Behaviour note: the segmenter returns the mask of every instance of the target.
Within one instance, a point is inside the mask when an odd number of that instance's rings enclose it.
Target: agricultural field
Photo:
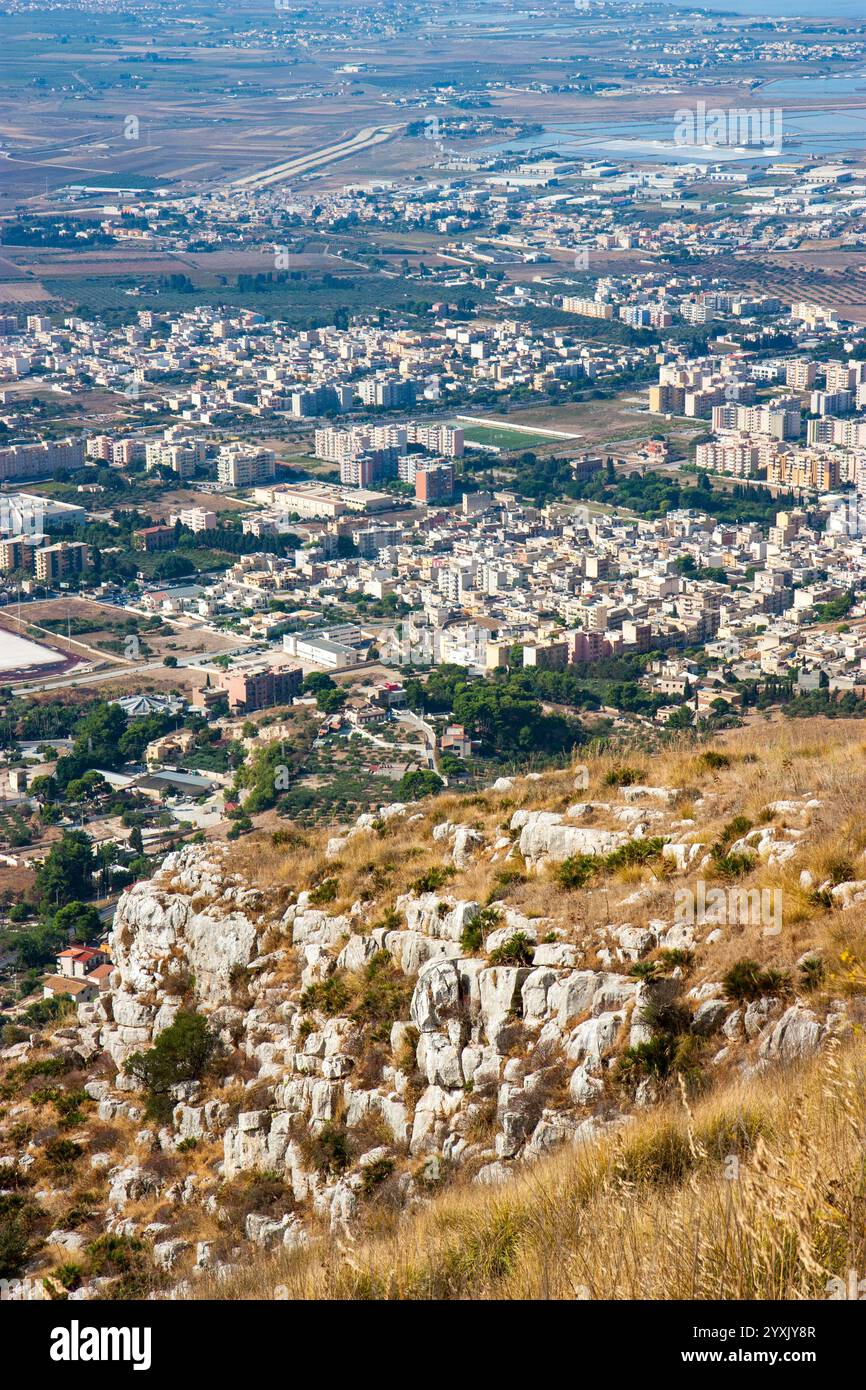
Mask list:
[[[433,303],[434,292],[399,280],[383,280],[379,275],[355,273],[322,279],[275,281],[260,291],[242,290],[230,284],[197,287],[190,293],[164,286],[152,274],[135,277],[125,266],[120,276],[43,277],[44,284],[51,297],[82,314],[102,317],[108,322],[131,322],[142,308],[174,313],[200,304],[253,310],[302,330],[332,323],[337,312],[362,312],[384,307]]]

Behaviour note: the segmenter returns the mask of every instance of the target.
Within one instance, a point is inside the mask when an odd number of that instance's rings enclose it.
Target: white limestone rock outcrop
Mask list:
[[[529,866],[538,867],[548,862],[560,862],[576,854],[605,855],[627,843],[630,837],[626,832],[571,825],[559,813],[519,810],[511,817],[511,829],[520,831],[519,849]]]

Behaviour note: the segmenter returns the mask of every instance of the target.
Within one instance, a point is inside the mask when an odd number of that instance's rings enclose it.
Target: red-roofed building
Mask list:
[[[73,945],[59,953],[57,957],[57,974],[67,978],[82,979],[89,975],[100,966],[110,964],[110,958],[106,952],[98,948]]]

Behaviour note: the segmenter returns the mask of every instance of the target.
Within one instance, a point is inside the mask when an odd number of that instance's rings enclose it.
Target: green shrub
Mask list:
[[[624,787],[641,784],[645,775],[642,769],[628,766],[617,766],[610,770],[603,779],[603,785],[607,787]]]
[[[349,990],[341,973],[335,973],[321,981],[314,982],[303,991],[300,998],[300,1008],[305,1012],[317,1010],[329,1016],[336,1016],[344,1011],[349,1001]]]
[[[467,955],[473,955],[479,951],[483,943],[484,937],[482,926],[478,923],[477,918],[465,925],[461,934],[460,943],[461,951]]]
[[[691,965],[693,958],[693,952],[686,948],[665,948],[659,951],[657,959],[665,969],[672,969],[678,966],[685,967]]]
[[[450,866],[432,867],[412,882],[410,886],[412,891],[417,894],[424,894],[438,891],[451,878],[456,874],[456,868]]]
[[[700,1063],[701,1041],[692,1035],[678,1035],[667,1033],[657,1033],[648,1040],[626,1048],[617,1059],[615,1074],[618,1081],[632,1087],[649,1076],[663,1082],[672,1076],[679,1075],[688,1083],[695,1085],[700,1081],[701,1075]]]
[[[461,949],[467,954],[471,955],[476,953],[482,946],[485,934],[495,928],[502,918],[501,910],[489,904],[478,912],[472,920],[466,924],[461,935]]]
[[[619,1079],[635,1082],[647,1076],[652,1076],[662,1079],[668,1076],[671,1069],[676,1050],[676,1039],[660,1034],[624,1049],[617,1060],[615,1071]]]
[[[39,1209],[30,1199],[15,1192],[0,1193],[0,1278],[16,1278],[20,1276],[27,1261],[34,1251],[33,1230]],[[3,1185],[7,1186],[8,1169],[3,1171]]]
[[[133,1054],[126,1062],[125,1069],[147,1095],[146,1116],[166,1123],[170,1120],[174,1104],[172,1088],[181,1083],[202,1079],[207,1073],[217,1048],[217,1039],[211,1032],[203,1016],[194,1012],[180,1011],[170,1026],[159,1035],[153,1047],[147,1052]]]
[[[361,1190],[363,1196],[368,1197],[373,1193],[378,1186],[390,1176],[394,1169],[394,1160],[389,1157],[383,1157],[372,1162],[362,1169]]]
[[[338,880],[334,877],[326,877],[310,892],[309,903],[315,906],[322,906],[335,900],[338,894]]]
[[[822,984],[826,976],[826,966],[824,961],[818,957],[810,957],[800,961],[799,966],[801,988],[807,991],[818,989]]]
[[[54,1172],[61,1176],[69,1177],[76,1162],[80,1157],[83,1151],[80,1145],[68,1139],[57,1137],[47,1142],[43,1150],[45,1158]]]
[[[645,1000],[641,1008],[638,1021],[642,1024],[651,1028],[653,1032],[675,1038],[688,1034],[691,1024],[691,1012],[681,1000],[659,997],[652,991]]]
[[[284,1178],[273,1170],[254,1169],[243,1172],[235,1179],[220,1188],[220,1201],[229,1218],[231,1224],[243,1227],[246,1216],[253,1212],[265,1214],[283,1212],[292,1204],[292,1193]]]
[[[729,767],[732,761],[728,755],[720,753],[715,750],[707,750],[700,755],[698,760],[701,765],[708,770],[718,770]]]
[[[533,964],[534,954],[534,945],[528,936],[523,932],[518,931],[490,953],[489,962],[491,966],[527,966]]]
[[[575,890],[585,886],[597,870],[598,862],[595,856],[584,854],[576,854],[567,858],[558,865],[556,872],[556,877],[561,886],[568,890]]]
[[[854,880],[858,877],[853,863],[850,859],[840,856],[831,859],[827,866],[826,877],[833,886]]]
[[[648,961],[640,961],[632,965],[628,973],[639,978],[652,979],[661,977],[677,967],[686,967],[690,965],[693,959],[693,952],[684,948],[664,948],[659,951],[655,959]]]
[[[765,969],[753,960],[745,958],[733,964],[723,977],[722,981],[726,997],[737,1002],[747,1002],[768,994],[778,994],[784,992],[788,984],[788,978],[783,972],[773,969]]]
[[[487,904],[489,906],[502,899],[513,886],[526,881],[526,875],[520,870],[516,868],[503,868],[496,873],[491,888],[488,893]]]
[[[388,951],[379,951],[367,963],[362,973],[360,989],[349,1015],[357,1021],[368,1026],[371,1038],[378,1041],[388,1041],[392,1024],[407,1012],[412,993],[412,984],[394,964]]]
[[[720,876],[726,879],[739,878],[751,872],[755,864],[755,859],[753,855],[727,853],[722,844],[715,844],[711,850],[711,854],[715,870]]]
[[[60,1118],[60,1123],[63,1128],[73,1128],[85,1119],[84,1108],[92,1104],[90,1098],[84,1090],[75,1089],[61,1092],[54,1103]]]
[[[375,924],[375,928],[380,928],[387,931],[397,930],[401,928],[402,920],[398,912],[392,907],[385,910],[382,915]]]
[[[303,991],[299,1004],[304,1012],[319,1011],[329,1016],[345,1015],[367,1026],[369,1037],[377,1041],[388,1041],[391,1025],[407,1011],[412,991],[411,982],[396,968],[388,951],[377,951],[357,977],[338,970],[326,979],[312,984]]]
[[[643,839],[631,840],[601,858],[604,869],[613,871],[634,865],[640,865],[660,856],[665,842],[662,837],[650,837]]]
[[[660,962],[656,961],[640,961],[631,965],[628,972],[630,975],[640,979],[655,979],[661,972]]]
[[[2,1169],[2,1184],[7,1193],[12,1193],[24,1191],[33,1185],[33,1180],[28,1169],[22,1168],[17,1162]]]
[[[327,1122],[318,1133],[305,1141],[303,1146],[308,1157],[317,1171],[336,1176],[346,1171],[352,1161],[348,1135],[345,1127]]]
[[[631,840],[606,855],[577,854],[569,857],[557,866],[556,875],[561,887],[572,890],[582,888],[597,874],[606,871],[614,872],[623,868],[645,864],[661,855],[665,840],[661,837],[649,837],[642,840]]]
[[[721,832],[720,843],[726,846],[746,835],[753,827],[750,819],[743,815],[737,815],[726,824]]]
[[[404,1031],[402,1041],[393,1056],[394,1063],[397,1068],[408,1075],[414,1070],[416,1061],[416,1051],[419,1038],[419,1032],[417,1028],[410,1025]]]
[[[93,1277],[105,1277],[133,1272],[142,1266],[144,1247],[141,1241],[136,1238],[115,1234],[103,1234],[88,1244],[85,1251],[86,1261],[85,1267],[88,1274]]]
[[[80,1284],[83,1271],[81,1266],[71,1263],[67,1263],[56,1269],[53,1273],[52,1278],[57,1280],[63,1289],[70,1292],[77,1288]]]
[[[817,888],[810,891],[808,897],[811,904],[816,907],[829,912],[838,906],[829,888]]]
[[[68,1056],[53,1056],[11,1067],[7,1073],[5,1082],[0,1095],[10,1098],[18,1092],[21,1086],[38,1076],[61,1076],[72,1068],[72,1059]]]

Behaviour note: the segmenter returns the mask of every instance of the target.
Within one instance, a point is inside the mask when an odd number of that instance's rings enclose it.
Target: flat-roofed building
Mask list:
[[[38,548],[34,552],[34,572],[37,579],[42,582],[51,582],[84,572],[89,566],[89,549],[86,544],[79,542],[60,542]]]
[[[291,702],[293,696],[300,693],[303,677],[302,669],[294,668],[274,669],[269,668],[251,671],[229,671],[221,674],[217,682],[217,689],[227,694],[230,711],[240,713],[248,713]]]

